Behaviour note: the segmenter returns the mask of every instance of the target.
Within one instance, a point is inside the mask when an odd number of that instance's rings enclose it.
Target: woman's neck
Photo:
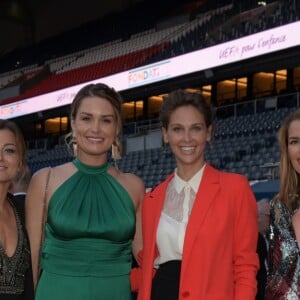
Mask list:
[[[177,174],[181,179],[185,181],[189,181],[200,169],[204,166],[205,162],[202,162],[204,163],[198,166],[179,166],[178,164],[177,169]]]
[[[77,156],[78,159],[84,164],[92,166],[99,166],[105,164],[107,161],[107,155],[106,153],[102,155],[88,155],[84,153],[81,153],[81,151],[78,151]]]

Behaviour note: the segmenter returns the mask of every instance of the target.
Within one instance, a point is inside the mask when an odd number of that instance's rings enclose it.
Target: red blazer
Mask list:
[[[254,300],[257,288],[256,275],[259,266],[259,262],[256,250],[258,236],[257,219],[257,208],[255,199],[246,177],[241,175],[221,172],[207,164],[204,171],[202,180],[198,190],[186,232],[183,250],[179,296],[179,300]],[[142,215],[143,244],[142,266],[138,273],[132,274],[133,286],[139,286],[138,300],[150,300],[153,269],[153,264],[158,252],[156,245],[156,232],[164,202],[166,187],[175,174],[171,174],[165,181],[146,194],[143,204]]]

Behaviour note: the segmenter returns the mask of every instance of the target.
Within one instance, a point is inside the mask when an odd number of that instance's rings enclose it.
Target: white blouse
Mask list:
[[[189,181],[185,181],[180,178],[177,173],[177,169],[176,168],[174,177],[170,182],[167,188],[165,197],[163,210],[160,219],[157,231],[157,244],[159,255],[154,262],[154,266],[156,267],[165,262],[172,260],[181,260],[182,258],[184,240],[186,228],[193,206],[195,199],[202,177],[205,164]]]

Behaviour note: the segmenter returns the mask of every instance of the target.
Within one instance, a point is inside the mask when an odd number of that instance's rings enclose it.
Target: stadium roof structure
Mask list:
[[[29,47],[43,40],[73,29],[83,24],[100,18],[109,13],[120,11],[141,0],[112,0],[108,1],[90,0],[84,1],[84,5],[81,1],[59,0],[0,0],[0,57],[15,50],[15,49]]]

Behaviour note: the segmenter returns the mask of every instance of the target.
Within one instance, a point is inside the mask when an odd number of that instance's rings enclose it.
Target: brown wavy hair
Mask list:
[[[159,116],[162,127],[167,129],[169,124],[171,113],[179,107],[190,105],[194,107],[202,114],[203,114],[206,126],[209,127],[213,122],[214,116],[214,112],[210,104],[206,101],[205,97],[201,94],[193,93],[188,92],[182,89],[177,90],[173,91],[166,96],[162,104],[160,112],[160,116]]]
[[[0,130],[8,130],[13,133],[16,139],[16,145],[17,149],[20,159],[19,167],[19,171],[18,175],[21,180],[24,176],[25,176],[27,171],[26,154],[26,145],[24,139],[23,134],[20,129],[16,123],[10,120],[0,119]]]

